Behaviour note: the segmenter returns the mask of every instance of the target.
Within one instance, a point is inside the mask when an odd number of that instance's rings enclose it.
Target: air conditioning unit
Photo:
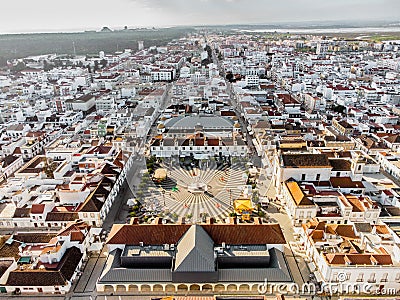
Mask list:
[[[217,246],[216,251],[218,254],[223,254],[224,252],[224,248],[220,247],[218,247]]]

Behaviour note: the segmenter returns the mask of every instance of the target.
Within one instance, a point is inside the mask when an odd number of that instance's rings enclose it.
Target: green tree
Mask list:
[[[99,68],[99,62],[96,60],[95,59],[94,64],[93,71],[96,72]]]
[[[14,66],[13,67],[13,71],[15,72],[19,72],[25,69],[26,67],[25,63],[21,61],[20,61]]]
[[[49,63],[47,60],[44,60],[43,63],[43,70],[47,72],[48,71],[49,71],[54,68],[54,65]]]
[[[101,66],[101,68],[105,68],[107,65],[107,60],[103,58],[100,62]]]
[[[50,158],[43,158],[44,165],[43,170],[47,177],[50,178],[54,178],[54,172],[57,168],[57,164]]]
[[[226,79],[231,82],[233,81],[234,77],[235,76],[231,73],[233,72],[227,72],[226,75]]]

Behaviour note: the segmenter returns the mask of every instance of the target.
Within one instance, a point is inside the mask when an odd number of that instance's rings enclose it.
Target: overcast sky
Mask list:
[[[146,26],[157,26],[215,24],[264,23],[303,21],[340,20],[400,20],[400,0],[240,0],[113,0],[109,1],[101,0],[1,0],[0,33],[51,31],[64,31],[88,29],[98,29],[105,25],[113,29],[121,28],[125,25],[129,27]]]

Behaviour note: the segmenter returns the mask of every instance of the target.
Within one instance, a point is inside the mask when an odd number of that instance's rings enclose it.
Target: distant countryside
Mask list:
[[[190,28],[174,28],[151,29],[110,31],[105,31],[98,32],[92,31],[73,33],[45,33],[23,34],[14,34],[0,35],[0,67],[5,66],[10,59],[21,58],[33,55],[39,55],[45,53],[70,54],[79,54],[83,55],[98,54],[99,50],[107,53],[124,50],[126,47],[137,51],[137,41],[144,41],[144,47],[165,45],[170,40],[181,37],[191,30]]]

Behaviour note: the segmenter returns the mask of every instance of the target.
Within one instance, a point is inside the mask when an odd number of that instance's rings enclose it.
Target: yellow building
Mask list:
[[[241,215],[243,220],[250,220],[253,209],[252,201],[249,199],[235,199],[233,205],[234,205],[234,209],[236,213]]]

